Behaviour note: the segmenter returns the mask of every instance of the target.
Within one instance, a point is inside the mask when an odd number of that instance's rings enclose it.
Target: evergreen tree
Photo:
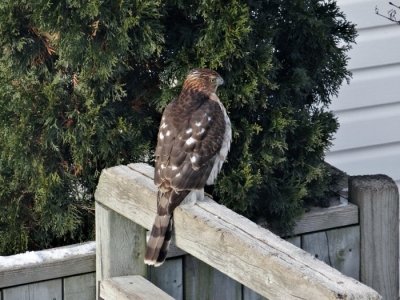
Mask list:
[[[138,161],[151,162],[161,111],[180,91],[183,78],[189,69],[196,67],[209,67],[217,70],[227,82],[218,92],[229,112],[234,132],[232,149],[213,193],[218,200],[230,207],[255,219],[265,218],[274,230],[289,230],[295,217],[302,213],[304,200],[323,194],[328,182],[323,163],[324,153],[337,127],[336,119],[327,109],[331,96],[336,94],[342,81],[349,78],[346,53],[355,36],[355,27],[348,22],[333,1],[299,0],[294,1],[264,0],[202,1],[175,0],[161,1],[135,0],[131,1],[17,0],[0,2],[0,45],[2,52],[0,62],[0,175],[0,253],[5,254],[31,249],[35,249],[93,238],[93,195],[101,169],[115,165]]]

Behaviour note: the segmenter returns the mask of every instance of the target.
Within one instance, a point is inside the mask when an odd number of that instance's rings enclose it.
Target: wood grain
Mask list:
[[[250,289],[245,286],[242,286],[242,290],[243,300],[262,300],[267,299]],[[301,248],[301,236],[295,236],[291,237],[285,238],[285,240],[299,248]]]
[[[46,281],[30,284],[9,288],[3,290],[3,300],[42,300],[46,299],[53,300],[62,300],[62,281],[63,280],[59,279],[52,280]]]
[[[178,247],[262,295],[270,299],[380,299],[379,295],[370,288],[354,280],[343,275],[302,250],[281,239],[277,236],[223,206],[207,198],[205,200],[194,205],[182,205],[177,208],[174,214],[175,232],[175,242]],[[125,166],[119,166],[103,170],[95,196],[97,201],[103,205],[148,229],[152,226],[156,210],[156,189],[151,179]]]
[[[353,278],[359,280],[360,274],[360,226],[356,225],[358,226],[353,226],[329,230],[326,233],[328,245],[330,265],[344,274]]]
[[[91,273],[81,275],[63,278],[63,300],[92,300],[96,298],[96,276],[95,272]]]
[[[266,298],[253,291],[245,286],[242,286],[242,290],[243,300],[262,300],[266,299]],[[301,248],[301,236],[292,236],[294,237],[285,238],[285,240],[294,245],[297,247]]]
[[[149,267],[149,280],[158,287],[171,296],[175,299],[180,300],[184,299],[183,296],[183,268],[182,263],[183,257],[179,258],[171,259],[165,261],[163,265],[157,268]]]
[[[361,269],[360,280],[380,292],[384,299],[399,299],[399,195],[397,186],[392,179],[384,175],[377,175],[375,176],[358,176],[350,178],[350,192],[351,200],[359,206],[360,212],[361,246]]]
[[[320,232],[308,234],[302,236],[302,248],[322,261],[338,270],[344,274],[352,277],[358,280],[359,278],[360,262],[360,239],[359,226],[354,226],[341,228]]]
[[[299,248],[301,248],[301,236],[295,236],[291,237],[285,238],[285,240],[293,245],[294,245]]]
[[[214,299],[224,299],[241,300],[242,296],[242,285],[231,278],[192,256],[188,255],[184,257],[184,264],[185,268],[184,272],[185,276],[185,299],[201,300]]]
[[[173,298],[151,283],[144,278],[137,275],[133,276],[115,277],[105,280],[101,281],[100,286],[100,297],[105,300],[147,300],[151,299],[162,300],[172,300]]]
[[[310,211],[305,213],[296,223],[293,233],[295,235],[304,234],[304,233],[320,231],[338,227],[346,226],[356,224],[358,224],[359,220],[358,215],[358,207],[351,203],[346,204],[348,205],[340,205],[332,206],[327,208],[317,207],[313,207]]]
[[[96,282],[98,283],[103,280],[108,278],[127,275],[141,275],[146,276],[147,269],[143,262],[144,256],[146,232],[145,229],[114,211],[96,202],[95,209],[96,207]]]
[[[318,233],[314,233],[303,235],[301,238],[302,249],[303,249],[314,256],[316,258],[324,262],[329,265],[331,265],[330,261],[328,243],[326,232],[316,232]]]
[[[262,296],[248,288],[244,286],[243,287],[243,300],[268,300],[268,299]]]

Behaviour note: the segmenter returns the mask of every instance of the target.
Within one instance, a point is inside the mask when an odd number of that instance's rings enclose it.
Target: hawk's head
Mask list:
[[[220,75],[216,72],[210,69],[202,68],[198,68],[190,71],[187,76],[185,80],[183,88],[201,89],[210,93],[215,93],[219,85],[223,85],[224,81]]]

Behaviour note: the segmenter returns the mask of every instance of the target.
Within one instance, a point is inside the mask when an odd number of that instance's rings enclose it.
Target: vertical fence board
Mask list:
[[[155,268],[150,266],[149,277],[150,281],[165,292],[167,293],[175,299],[179,300],[183,299],[183,271],[182,264],[183,266],[182,258],[172,259],[166,260],[162,266]]]
[[[301,236],[292,236],[294,237],[285,238],[285,240],[298,247],[301,248]]]
[[[192,256],[186,255],[184,258],[184,265],[185,299],[197,300],[210,299],[236,299],[241,300],[242,298],[241,284]]]
[[[329,254],[328,245],[328,241],[327,237],[326,232],[319,232],[315,233],[307,234],[301,236],[301,239],[302,249],[308,252],[313,255],[318,259],[323,261],[329,265],[331,265]]]
[[[131,275],[140,275],[145,276],[147,270],[143,261],[146,242],[146,233],[145,229],[115,212],[96,202],[96,271],[97,293],[99,281],[112,277]]]
[[[12,288],[8,288],[3,290],[4,300],[30,300],[29,295],[29,285],[23,285],[21,286],[20,286]]]
[[[343,273],[356,279],[359,279],[360,261],[360,239],[359,226],[350,226],[352,227],[347,227],[320,232],[308,234],[302,236],[302,248],[306,251]]]
[[[380,293],[384,299],[399,299],[399,195],[397,186],[392,179],[384,175],[377,175],[375,176],[361,176],[351,177],[349,186],[350,190],[350,200],[359,206],[360,216],[361,250],[361,264],[360,277],[361,281],[370,286]]]
[[[360,226],[352,226],[326,231],[327,236],[329,253],[329,259],[331,263],[331,266],[338,270],[344,274],[359,280],[360,264]]]
[[[62,300],[62,279],[56,279],[32,284],[24,285],[16,287],[4,289],[3,292],[4,300],[42,300],[46,299],[53,300]]]
[[[96,278],[95,272],[81,275],[63,278],[64,282],[63,286],[63,290],[64,300],[77,300],[75,299],[84,300],[91,300],[95,299],[96,295]]]
[[[243,300],[266,300],[268,299],[264,297],[255,292],[248,288],[244,286],[243,287]]]

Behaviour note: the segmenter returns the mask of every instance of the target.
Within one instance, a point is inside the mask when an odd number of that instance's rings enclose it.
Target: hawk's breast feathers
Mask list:
[[[208,95],[199,91],[193,90],[181,94],[179,98],[168,105],[164,112],[159,130],[157,147],[155,153],[156,161],[155,184],[161,188],[171,188],[175,190],[202,189],[206,183],[210,184],[214,183],[217,174],[220,170],[230,148],[231,136],[231,125],[224,107],[214,92]]]

